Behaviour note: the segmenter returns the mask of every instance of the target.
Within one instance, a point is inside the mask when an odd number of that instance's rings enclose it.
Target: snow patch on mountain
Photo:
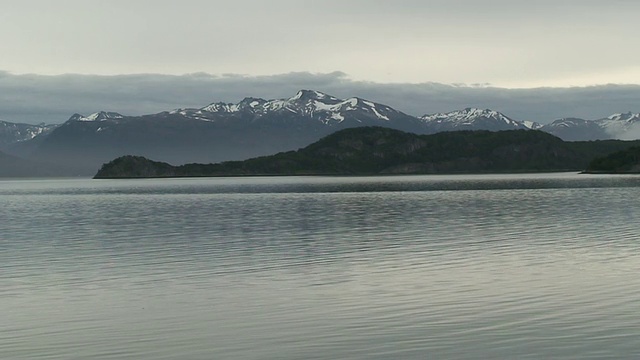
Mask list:
[[[335,120],[339,122],[341,122],[345,120],[344,116],[342,114],[338,113],[334,113],[331,115],[331,119]]]
[[[202,108],[196,112],[200,114],[205,112],[216,113],[234,113],[239,111],[239,105],[235,104],[214,103]],[[187,115],[188,113],[187,111],[182,110],[176,111],[183,115]]]
[[[606,119],[617,121],[636,121],[640,118],[640,114],[636,113],[629,112],[625,113],[619,113],[613,114],[607,117]]]
[[[522,121],[522,124],[529,129],[533,130],[537,130],[543,127],[543,125],[537,122],[531,121]]]
[[[68,120],[71,121],[88,122],[103,121],[121,119],[125,117],[119,113],[111,112],[100,111],[87,116],[84,116],[80,114],[75,114]]]

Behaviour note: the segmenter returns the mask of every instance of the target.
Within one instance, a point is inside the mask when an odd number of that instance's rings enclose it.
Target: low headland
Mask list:
[[[362,127],[342,130],[328,136],[302,149],[239,161],[230,161],[213,164],[188,164],[177,166],[151,160],[141,156],[122,156],[103,165],[94,178],[98,179],[131,178],[293,175],[378,175],[533,172],[576,171],[597,172],[631,172],[640,170],[637,159],[640,152],[640,141],[627,141],[613,140],[566,142],[545,132],[531,130],[491,131],[466,131],[444,132],[431,135],[419,135],[381,127]],[[617,155],[621,160],[617,162],[604,160],[609,154],[636,154],[634,158]],[[634,159],[633,166],[625,163]]]

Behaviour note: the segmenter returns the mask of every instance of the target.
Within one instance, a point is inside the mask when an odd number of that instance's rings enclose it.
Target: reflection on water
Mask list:
[[[640,354],[640,321],[639,238],[635,224],[640,213],[634,202],[640,194],[640,178],[565,174],[433,176],[350,178],[299,177],[136,180],[54,180],[0,181],[0,306],[4,312],[0,327],[0,354],[9,359],[274,359],[575,358],[637,358]]]

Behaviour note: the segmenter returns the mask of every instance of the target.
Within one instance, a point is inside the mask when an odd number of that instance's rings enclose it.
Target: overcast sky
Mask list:
[[[445,110],[443,106],[489,106],[519,111],[522,117],[536,117],[534,113],[507,103],[517,91],[499,91],[495,88],[579,87],[608,84],[640,84],[640,72],[637,19],[640,2],[628,0],[540,0],[532,1],[510,0],[295,0],[179,0],[0,0],[0,90],[0,114],[1,119],[33,121],[44,113],[25,115],[19,103],[39,102],[60,108],[54,119],[95,108],[133,113],[202,104],[214,101],[237,101],[244,96],[289,97],[294,88],[317,88],[322,91],[337,91],[339,96],[371,96],[414,114]],[[435,84],[492,84],[482,97],[497,96],[493,102],[466,97],[446,98],[470,92],[433,93]],[[397,95],[398,88],[410,98],[418,99],[426,88],[442,102],[425,99],[423,108],[410,107]],[[558,109],[537,114],[544,120],[581,109]],[[614,105],[637,111],[630,103],[602,104],[601,114]],[[54,75],[65,74],[94,74],[108,77],[36,76],[24,74]],[[195,75],[142,77],[131,74]],[[92,93],[92,103],[82,102]],[[144,77],[146,84],[135,83]],[[384,92],[394,88],[394,94]]]
[[[151,73],[176,74],[191,73],[269,75],[302,71],[326,73],[342,71],[355,80],[402,83],[438,82],[443,83],[490,83],[497,86],[517,87],[588,85],[607,83],[640,83],[640,73],[637,19],[640,12],[640,2],[633,0],[526,0],[243,0],[2,0],[0,15],[0,69],[14,73],[58,74],[66,73],[109,74]]]

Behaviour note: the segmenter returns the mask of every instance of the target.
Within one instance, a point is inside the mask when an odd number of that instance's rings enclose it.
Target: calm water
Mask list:
[[[324,178],[320,177],[132,180],[42,180],[0,181],[0,359],[544,359],[636,359],[640,357],[640,235],[638,231],[640,178],[565,174],[524,175],[382,177],[378,178]]]

